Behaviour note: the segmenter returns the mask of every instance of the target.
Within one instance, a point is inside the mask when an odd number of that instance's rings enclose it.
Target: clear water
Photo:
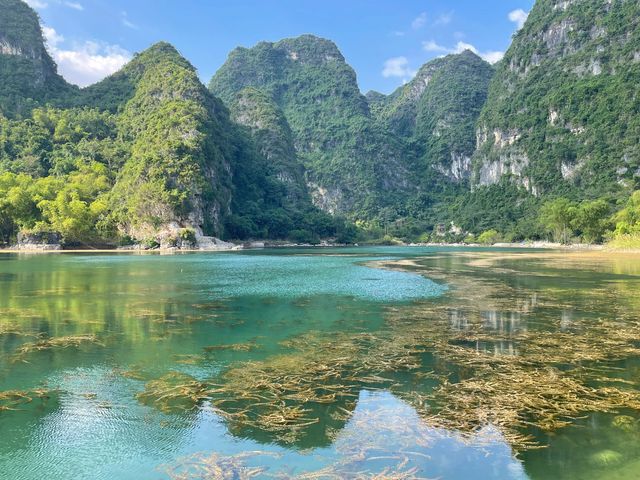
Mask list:
[[[554,266],[523,254],[488,266],[469,266],[463,250],[419,248],[382,247],[316,250],[285,250],[185,255],[69,254],[38,256],[0,255],[0,392],[44,388],[54,391],[47,400],[21,404],[17,410],[0,410],[0,479],[127,479],[207,478],[194,456],[239,459],[243,466],[228,466],[235,479],[254,471],[259,478],[276,475],[293,477],[333,467],[346,478],[355,472],[392,475],[400,465],[407,478],[541,478],[640,478],[640,431],[612,427],[614,415],[588,411],[583,419],[550,435],[531,430],[547,448],[517,453],[498,431],[488,425],[474,434],[480,441],[427,423],[409,400],[414,392],[428,392],[436,383],[401,370],[393,373],[394,388],[370,388],[354,385],[347,420],[331,419],[331,405],[313,410],[319,425],[295,442],[283,442],[271,432],[234,427],[205,401],[190,410],[166,412],[137,400],[146,382],[176,371],[201,379],[225,380],[225,372],[247,362],[267,362],[291,351],[283,341],[311,332],[328,342],[337,334],[355,335],[385,330],[389,316],[439,304],[456,311],[456,287],[448,282],[446,272],[505,289],[499,294],[513,296],[513,307],[482,311],[489,330],[552,328],[570,329],[574,319],[618,315],[622,319],[640,315],[640,260],[590,261]],[[60,338],[90,334],[95,341],[19,353],[21,347],[43,338]],[[368,262],[413,259],[417,264],[392,270],[372,267]],[[639,380],[640,366],[636,358],[628,358],[619,365],[630,380]],[[430,372],[439,360],[427,351],[421,358],[420,371]],[[439,269],[433,280],[425,272],[429,266]],[[523,311],[522,298],[532,305]],[[636,420],[636,412],[623,412]]]

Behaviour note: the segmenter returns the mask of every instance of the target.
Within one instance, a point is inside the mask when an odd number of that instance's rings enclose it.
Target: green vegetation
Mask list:
[[[81,90],[64,82],[46,51],[36,12],[19,0],[0,0],[0,90],[0,174],[3,180],[0,202],[0,243],[14,243],[19,234],[55,234],[67,245],[114,245],[142,242],[148,245],[193,245],[202,234],[240,240],[269,238],[316,244],[325,239],[379,243],[477,240],[485,242],[545,239],[635,245],[638,235],[633,204],[626,201],[640,186],[639,22],[638,7],[631,2],[616,2],[609,7],[593,0],[559,10],[548,0],[539,0],[497,69],[469,51],[436,59],[423,66],[413,80],[388,96],[375,92],[361,95],[354,72],[333,42],[310,35],[235,49],[205,89],[191,64],[169,44],[160,42],[138,55],[122,69],[101,82]],[[182,231],[194,232],[182,239]]]
[[[477,241],[482,244],[491,245],[495,244],[499,241],[500,237],[499,233],[495,230],[487,230],[478,236]]]
[[[356,235],[352,226],[313,207],[306,188],[303,168],[297,161],[287,123],[273,104],[256,108],[259,123],[274,116],[279,128],[252,130],[241,122],[241,109],[233,122],[226,107],[201,84],[192,66],[169,44],[159,43],[139,54],[117,74],[83,90],[67,89],[54,100],[58,107],[37,105],[51,97],[29,95],[8,80],[0,93],[0,173],[0,244],[14,244],[20,233],[34,238],[47,234],[58,235],[64,245],[93,245],[114,246],[138,241],[152,248],[159,245],[193,245],[200,233],[235,239],[278,238],[317,243],[322,237],[353,241]],[[55,75],[55,66],[46,53],[36,13],[20,1],[2,19],[0,35],[15,51],[0,56],[2,62],[21,57],[20,52],[40,52]],[[11,68],[25,83],[24,72]],[[243,100],[258,98],[247,91]],[[14,98],[24,99],[18,110]]]
[[[0,241],[7,243],[14,240],[18,232],[36,234],[50,232],[60,233],[67,244],[93,244],[106,242],[115,236],[106,215],[108,210],[106,196],[110,187],[110,182],[105,166],[96,162],[63,177],[46,177],[37,179],[25,174],[16,174],[8,172],[0,174]]]
[[[611,237],[609,245],[616,248],[629,249],[640,249],[640,190],[633,193],[624,208],[613,217],[613,222],[615,222],[615,229]]]
[[[410,141],[410,145],[416,149],[422,161],[421,167],[426,171],[435,170],[455,181],[466,181],[470,173],[470,168],[453,165],[456,160],[460,162],[466,158],[470,158],[475,149],[475,125],[481,110],[486,100],[489,84],[493,75],[493,67],[471,51],[467,50],[460,54],[450,55],[430,61],[421,68],[414,79],[385,98],[374,93],[369,95],[376,106],[372,108],[378,118],[389,130]]]
[[[28,116],[31,109],[46,102],[58,102],[77,93],[78,89],[66,83],[62,77],[57,74],[55,64],[45,49],[37,14],[25,3],[19,0],[0,0],[0,54],[0,104],[0,113],[10,117]]]
[[[316,204],[326,211],[347,215],[354,219],[374,219],[382,207],[396,207],[405,203],[416,181],[414,155],[404,147],[403,142],[372,119],[366,99],[359,91],[355,74],[333,42],[310,35],[303,36],[274,43],[262,42],[250,49],[238,48],[231,52],[226,62],[218,71],[209,84],[210,90],[229,105],[237,103],[237,94],[248,86],[258,90],[280,109],[290,127],[298,155],[307,172],[308,181]]]
[[[603,198],[591,201],[573,202],[562,196],[548,201],[541,206],[539,220],[545,231],[551,234],[554,241],[564,243],[568,243],[573,240],[580,240],[586,243],[599,243],[608,238],[612,246],[631,248],[638,245],[633,242],[640,232],[640,191],[636,191],[629,199],[624,208],[612,215],[614,206]]]
[[[549,0],[539,0],[535,4],[524,27],[516,35],[492,82],[488,99],[478,125],[479,132],[486,136],[474,158],[478,184],[489,182],[481,170],[498,161],[506,166],[517,159],[527,159],[522,172],[513,179],[519,183],[526,182],[544,196],[564,196],[578,200],[599,198],[609,195],[621,200],[639,186],[640,156],[640,127],[638,79],[640,75],[640,63],[635,59],[640,47],[640,8],[637,2],[626,1],[606,3],[595,0],[569,3],[564,9]]]

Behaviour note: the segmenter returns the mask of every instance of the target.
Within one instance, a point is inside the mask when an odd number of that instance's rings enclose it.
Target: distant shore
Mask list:
[[[326,248],[387,246],[408,247],[439,247],[496,249],[503,248],[580,251],[596,251],[606,253],[627,253],[640,254],[640,249],[623,249],[610,247],[605,244],[564,244],[542,241],[499,243],[490,245],[474,243],[437,243],[433,242],[423,243],[405,243],[399,242],[389,245],[363,242],[349,245],[326,242],[315,244],[295,243],[283,241],[272,241],[234,243],[229,241],[226,245],[213,248],[156,248],[148,249],[137,245],[125,247],[107,248],[67,248],[45,248],[18,248],[14,247],[0,248],[0,253],[13,254],[89,253],[137,253],[160,254],[220,252],[225,252],[245,250],[273,249],[284,248],[312,248],[317,249]]]

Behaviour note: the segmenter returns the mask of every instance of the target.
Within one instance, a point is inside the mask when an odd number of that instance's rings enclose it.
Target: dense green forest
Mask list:
[[[209,83],[210,91],[227,103],[232,103],[238,92],[247,87],[260,91],[282,111],[291,129],[299,163],[304,166],[311,195],[318,206],[332,213],[344,214],[353,219],[375,219],[381,208],[403,205],[415,189],[418,173],[415,156],[399,139],[373,120],[367,100],[360,92],[355,74],[333,42],[310,35],[303,36],[274,43],[262,42],[252,48],[238,48],[231,52],[228,58]]]
[[[190,63],[173,46],[161,42],[140,53],[115,74],[83,90],[65,82],[45,48],[37,14],[21,0],[0,0],[0,233],[0,244],[14,244],[20,236],[57,238],[65,245],[117,246],[126,244],[193,246],[203,234],[231,240],[278,239],[317,244],[322,238],[338,242],[459,241],[490,243],[542,238],[563,242],[611,242],[625,247],[640,239],[640,24],[640,6],[629,0],[606,5],[594,0],[557,9],[551,0],[538,0],[525,26],[516,35],[504,59],[494,67],[469,51],[432,60],[420,69],[413,80],[389,95],[359,92],[356,75],[333,42],[310,35],[234,50],[205,88]]]

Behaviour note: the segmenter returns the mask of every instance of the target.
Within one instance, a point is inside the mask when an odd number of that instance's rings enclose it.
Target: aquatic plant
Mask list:
[[[605,449],[594,454],[589,458],[590,462],[596,466],[601,467],[608,467],[621,462],[623,456],[618,452],[609,449]]]
[[[36,401],[46,402],[48,400],[57,393],[56,391],[40,388],[39,389],[27,390],[20,390],[0,391],[0,414],[2,411],[19,410]]]
[[[56,337],[46,337],[40,338],[36,341],[22,344],[16,351],[14,357],[14,361],[25,361],[25,357],[31,353],[45,350],[74,348],[78,348],[85,344],[104,346],[97,336],[92,334],[75,335]]]
[[[511,312],[518,315],[533,315],[536,310],[527,296],[492,276],[484,275],[488,260],[485,254],[469,254],[454,269],[434,256],[423,262],[385,262],[386,267],[409,269],[449,283],[453,288],[445,299],[388,309],[385,328],[374,333],[310,332],[287,340],[281,345],[291,352],[262,360],[233,364],[221,376],[201,381],[183,375],[148,383],[141,397],[160,407],[177,404],[185,409],[207,404],[226,420],[232,433],[261,432],[271,440],[286,445],[295,445],[312,432],[317,437],[333,438],[336,429],[350,418],[360,390],[389,390],[413,406],[425,424],[455,432],[472,441],[477,441],[477,433],[490,425],[517,451],[542,447],[529,433],[533,430],[552,432],[568,425],[590,412],[640,411],[640,389],[636,380],[618,375],[616,362],[631,357],[640,357],[640,320],[632,313],[618,312],[610,318],[575,318],[569,330],[561,328],[560,319],[550,321],[548,329],[519,328],[517,323],[508,328],[494,328],[487,325],[486,312]],[[559,292],[549,290],[536,301],[548,308],[561,308],[568,299]],[[518,276],[518,264],[491,265],[492,275],[498,269]],[[333,420],[333,424],[318,425],[320,409]],[[610,291],[589,292],[598,301]]]
[[[168,412],[185,409],[191,409],[198,405],[202,400],[208,398],[207,387],[205,384],[186,374],[178,372],[170,372],[157,379],[152,380],[145,384],[144,391],[139,393],[137,397],[141,403],[154,406],[164,412]]]

